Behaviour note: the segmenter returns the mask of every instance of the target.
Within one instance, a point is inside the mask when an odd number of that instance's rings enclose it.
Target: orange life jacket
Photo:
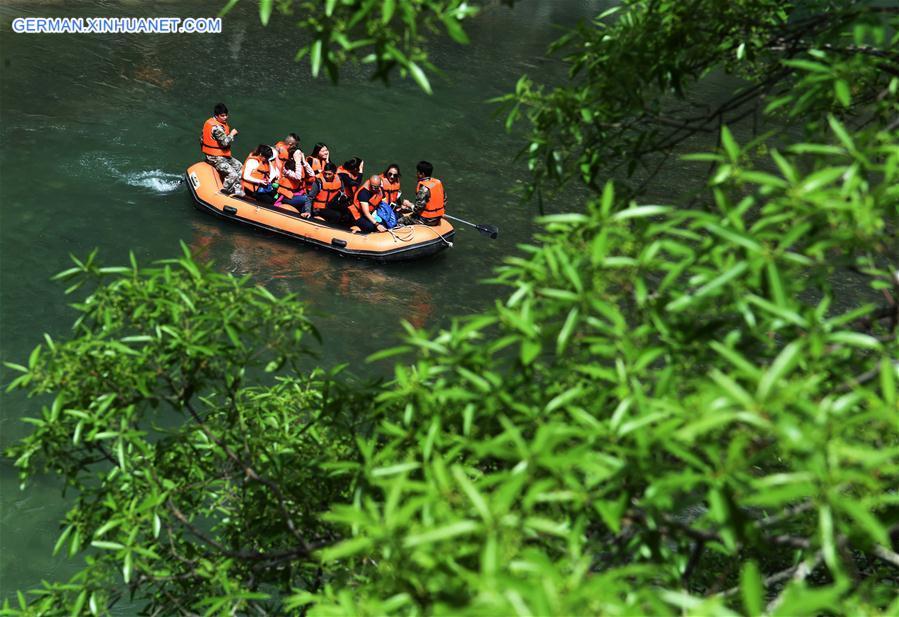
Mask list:
[[[305,189],[305,180],[297,180],[288,176],[282,167],[280,179],[278,180],[279,184],[278,193],[289,199],[293,197],[295,193]]]
[[[287,144],[283,141],[279,141],[275,144],[274,148],[277,154],[276,163],[280,172],[282,170],[284,165],[289,158],[289,148]]]
[[[320,159],[316,157],[311,156],[307,156],[307,161],[310,165],[316,175],[322,171],[324,167],[324,162]]]
[[[259,188],[269,182],[269,175],[270,169],[269,160],[264,157],[250,154],[247,158],[244,164],[244,170],[251,159],[259,161],[259,165],[254,170],[250,172],[250,176],[261,181],[263,184],[255,184],[248,181],[243,178],[243,173],[241,176],[241,186],[246,190],[254,192]]]
[[[342,184],[339,178],[335,175],[331,181],[327,181],[321,174],[318,178],[321,184],[321,188],[316,195],[313,204],[313,209],[325,209],[330,202],[342,189]]]
[[[201,138],[201,150],[203,154],[214,156],[220,156],[231,157],[231,151],[230,147],[226,148],[222,148],[218,141],[212,136],[212,128],[218,125],[223,128],[226,135],[230,134],[230,126],[226,123],[219,122],[215,117],[211,117],[204,123]]]
[[[429,200],[424,209],[419,215],[423,218],[434,218],[443,217],[445,210],[444,204],[445,198],[444,186],[440,180],[433,178],[426,178],[419,180],[416,189],[417,194],[423,185],[429,189]]]
[[[381,177],[381,186],[385,201],[390,204],[396,203],[397,201],[400,190],[400,182],[398,181],[394,183],[389,181],[383,174]]]
[[[348,197],[352,199],[360,187],[359,181],[361,177],[361,173],[356,173],[354,174],[340,165],[337,170],[338,177],[344,175],[351,180],[346,183],[345,191]]]
[[[307,161],[314,172],[311,176],[307,174],[305,181],[308,190],[314,184],[316,177],[320,175],[324,167],[324,162],[319,158],[311,156],[307,156]]]
[[[354,220],[358,220],[363,216],[362,211],[362,206],[358,196],[363,189],[370,191],[372,194],[367,203],[369,204],[369,211],[373,212],[381,202],[383,198],[383,193],[379,188],[376,192],[370,185],[370,180],[367,180],[358,190],[355,194],[349,210]]]

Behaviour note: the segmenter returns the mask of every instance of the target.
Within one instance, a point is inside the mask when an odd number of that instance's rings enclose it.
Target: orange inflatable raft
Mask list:
[[[186,183],[199,209],[221,217],[286,236],[345,255],[384,261],[398,261],[416,259],[437,253],[451,246],[455,231],[452,225],[444,217],[439,226],[414,225],[400,227],[390,231],[365,234],[352,232],[345,228],[332,225],[321,220],[301,218],[294,208],[264,204],[250,198],[223,195],[221,178],[214,168],[206,162],[200,162],[189,167],[186,173]]]

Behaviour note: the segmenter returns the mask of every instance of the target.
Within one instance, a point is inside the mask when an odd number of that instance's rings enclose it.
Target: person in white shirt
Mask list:
[[[277,194],[277,181],[280,176],[278,168],[274,161],[276,155],[270,146],[260,144],[247,158],[244,164],[241,185],[247,196],[265,203],[273,203]]]

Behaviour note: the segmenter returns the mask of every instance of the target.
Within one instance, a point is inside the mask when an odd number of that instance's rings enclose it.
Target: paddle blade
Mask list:
[[[487,235],[492,239],[497,239],[500,230],[496,227],[491,225],[477,225],[477,229],[481,232]]]

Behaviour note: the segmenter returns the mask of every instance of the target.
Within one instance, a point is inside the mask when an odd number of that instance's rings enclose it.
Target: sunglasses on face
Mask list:
[[[399,176],[399,174],[395,173],[388,173],[387,176],[388,178],[393,179],[397,179]]]

